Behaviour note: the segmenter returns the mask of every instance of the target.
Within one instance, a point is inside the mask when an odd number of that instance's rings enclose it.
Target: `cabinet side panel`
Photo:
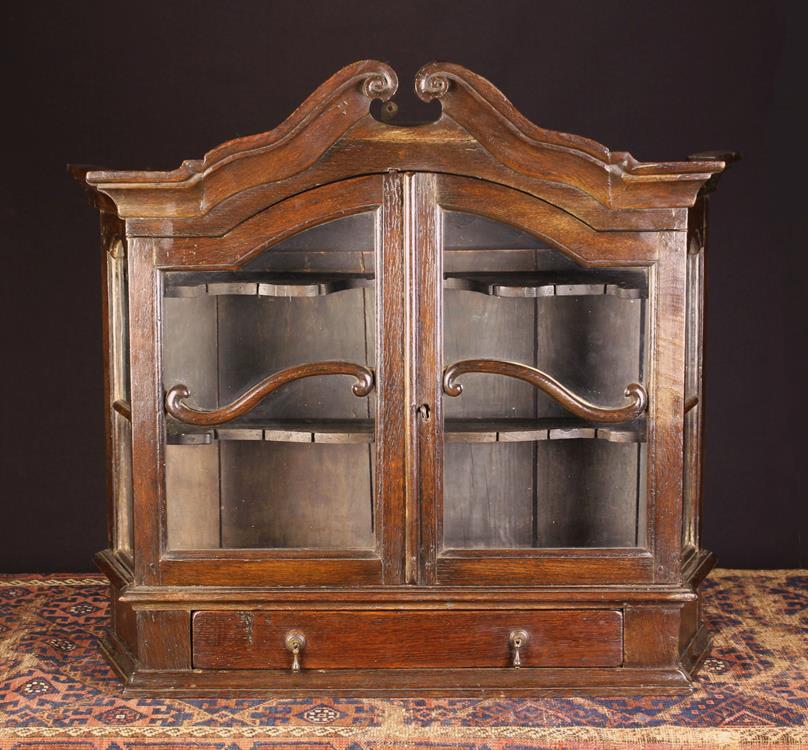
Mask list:
[[[104,342],[105,390],[104,402],[105,418],[109,509],[108,514],[108,538],[110,547],[131,556],[133,547],[133,511],[132,470],[129,375],[130,348],[129,343],[127,251],[123,224],[113,215],[101,212],[102,253],[102,322]]]
[[[112,386],[111,361],[112,343],[110,337],[110,330],[109,239],[110,226],[114,227],[115,223],[112,215],[102,212],[100,216],[100,230],[101,234],[100,253],[101,274],[100,275],[102,308],[101,313],[104,377],[103,381],[104,397],[105,453],[107,504],[107,544],[111,549],[114,545],[116,505],[114,495],[114,442],[113,438],[114,422],[114,413],[112,409]]]
[[[650,539],[656,558],[655,577],[658,582],[674,583],[680,581],[683,469],[683,419],[684,415],[686,235],[681,233],[659,234],[662,247],[654,275],[655,312],[653,322],[652,384],[649,392],[649,475],[652,479],[652,491],[649,495],[649,503],[654,509],[648,521],[654,526]]]
[[[684,547],[700,548],[700,531],[703,457],[702,452],[702,440],[704,405],[703,378],[703,337],[705,297],[704,280],[707,225],[708,196],[701,195],[689,214],[689,233],[686,280],[686,330],[685,353],[686,360],[685,383],[684,462],[682,543]]]
[[[129,257],[129,281],[131,361],[131,393],[135,549],[135,583],[152,584],[159,582],[159,560],[161,549],[161,516],[163,509],[162,483],[164,462],[162,437],[163,431],[162,386],[160,376],[161,353],[159,319],[159,278],[154,265],[153,255],[154,249],[153,240],[130,238],[128,243]]]
[[[121,589],[113,585],[111,589],[111,606],[110,610],[111,628],[117,637],[126,647],[133,656],[137,656],[137,627],[136,614],[130,605],[119,600]]]

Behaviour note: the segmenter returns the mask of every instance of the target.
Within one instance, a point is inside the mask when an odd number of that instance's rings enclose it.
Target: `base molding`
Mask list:
[[[711,554],[693,555],[682,587],[690,596],[660,601],[646,595],[612,600],[608,605],[624,614],[624,628],[622,633],[623,659],[611,662],[614,666],[538,666],[508,667],[468,665],[464,668],[401,668],[357,668],[305,669],[295,673],[285,668],[263,668],[263,661],[251,665],[259,668],[195,669],[191,623],[197,602],[177,602],[175,590],[163,603],[127,602],[124,598],[130,585],[118,578],[112,586],[113,610],[120,612],[100,649],[124,681],[125,695],[149,697],[274,696],[365,696],[369,697],[551,695],[654,695],[685,694],[693,691],[693,677],[710,650],[710,638],[701,621],[699,585],[714,562]],[[443,612],[478,610],[483,621],[502,605],[495,596],[488,605],[481,600],[455,611],[449,602]],[[562,605],[554,595],[543,602],[538,599],[524,610],[581,608],[581,603]],[[241,611],[251,609],[247,601],[217,602],[213,610]],[[251,606],[277,619],[277,609],[261,609],[264,598]],[[591,602],[584,610],[604,607],[601,590],[597,592],[598,603]],[[138,627],[133,631],[128,618],[119,615],[130,609]],[[417,610],[412,601],[399,603],[400,611]],[[295,613],[299,603],[290,602],[283,608]],[[161,639],[166,647],[158,646],[159,655],[153,650]]]

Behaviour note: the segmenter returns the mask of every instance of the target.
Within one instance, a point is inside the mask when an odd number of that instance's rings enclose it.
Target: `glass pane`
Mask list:
[[[112,486],[114,497],[114,547],[131,555],[134,550],[131,425],[129,413],[130,389],[129,360],[130,355],[128,301],[128,281],[126,249],[122,241],[116,241],[110,246],[107,259],[107,282],[109,302],[110,370],[110,412],[112,439]]]
[[[700,387],[701,377],[701,300],[703,280],[703,249],[696,253],[687,255],[686,300],[687,319],[685,341],[685,412],[683,439],[684,466],[683,471],[683,510],[682,541],[683,547],[699,547],[698,517],[701,488],[701,454],[700,437],[701,421]]]
[[[499,374],[467,373],[458,378],[464,389],[459,397],[444,396],[445,457],[443,515],[443,543],[446,548],[627,547],[645,544],[645,418],[617,426],[577,419],[553,399],[529,383]],[[513,362],[539,369],[585,400],[608,408],[623,405],[626,385],[643,379],[647,271],[643,269],[587,269],[531,235],[481,217],[455,212],[444,212],[444,367],[468,359],[491,359]]]
[[[353,394],[354,376],[327,374],[291,381],[268,395],[257,406],[233,421],[199,428],[167,416],[166,476],[168,539],[171,549],[230,548],[372,548],[374,544],[374,457],[375,391],[362,398]],[[166,390],[182,382],[190,389],[187,404],[209,410],[230,405],[242,392],[276,372],[303,364],[337,360],[374,368],[375,357],[374,262],[375,212],[349,217],[308,230],[263,252],[236,272],[166,272],[164,282],[163,382]]]

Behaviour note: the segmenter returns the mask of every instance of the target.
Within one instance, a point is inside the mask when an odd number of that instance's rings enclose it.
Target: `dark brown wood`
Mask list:
[[[102,642],[102,649],[118,674],[126,679],[124,694],[131,697],[143,696],[204,697],[213,694],[230,697],[261,696],[326,696],[354,697],[359,694],[369,697],[444,697],[448,694],[469,697],[500,697],[503,691],[502,685],[507,683],[507,694],[541,697],[560,695],[680,695],[692,692],[690,672],[683,668],[597,668],[483,669],[305,670],[295,673],[284,670],[140,670],[117,639],[113,637]],[[688,664],[694,663],[688,652]]]
[[[443,377],[443,391],[450,396],[459,396],[463,390],[463,385],[457,382],[457,378],[464,373],[486,373],[519,379],[530,384],[548,394],[577,417],[599,423],[616,423],[627,422],[637,418],[644,412],[647,405],[647,393],[640,383],[631,383],[626,387],[624,395],[631,400],[631,404],[620,407],[603,407],[592,404],[572,392],[545,372],[529,366],[518,363],[484,359],[458,361],[445,369]]]
[[[114,199],[121,217],[180,216],[200,215],[239,192],[261,185],[270,174],[275,182],[294,175],[311,165],[349,130],[364,118],[368,121],[367,105],[370,98],[390,98],[398,87],[394,72],[387,66],[373,60],[346,66],[310,96],[293,115],[272,132],[231,141],[208,153],[202,161],[186,162],[173,172],[88,172],[86,181]],[[701,185],[714,173],[722,171],[724,162],[711,160],[657,164],[639,163],[624,152],[610,152],[606,147],[585,138],[545,130],[530,124],[489,82],[457,65],[433,63],[419,70],[415,88],[424,99],[440,98],[446,119],[457,122],[471,134],[472,139],[495,154],[503,165],[522,174],[571,186],[596,197],[605,205],[626,208],[690,206]]]
[[[404,607],[412,609],[445,609],[446,601],[451,601],[458,610],[477,610],[484,606],[493,609],[541,609],[622,608],[627,600],[645,604],[684,603],[696,600],[697,595],[690,586],[671,587],[642,584],[592,584],[586,587],[550,583],[540,586],[505,587],[493,586],[390,587],[385,585],[349,588],[341,586],[313,588],[257,589],[206,586],[189,589],[185,587],[145,587],[129,588],[121,593],[120,600],[136,606],[201,609],[241,608],[255,606],[264,609],[361,609],[396,610]]]
[[[442,536],[443,460],[443,403],[440,377],[442,353],[442,264],[439,234],[440,214],[436,203],[437,177],[430,174],[416,174],[408,178],[408,212],[410,216],[409,250],[412,305],[411,338],[413,342],[411,398],[409,419],[414,423],[413,468],[415,492],[410,498],[413,542],[418,551],[418,583],[429,585],[437,582],[436,560]]]
[[[681,648],[679,634],[681,611],[681,607],[661,607],[651,608],[630,606],[625,609],[625,666],[651,667],[676,666]]]
[[[639,163],[627,152],[611,152],[604,146],[590,139],[537,127],[518,112],[502,93],[488,81],[458,65],[447,63],[429,63],[418,71],[415,84],[416,92],[425,101],[440,99],[444,113],[461,123],[482,144],[510,168],[545,179],[579,187],[600,198],[606,204],[630,209],[648,205],[647,201],[661,198],[665,205],[689,206],[708,175],[723,170],[723,162],[714,160],[665,163]],[[676,184],[670,182],[675,174]]]
[[[404,187],[399,175],[390,172],[384,179],[381,218],[381,242],[377,249],[377,275],[376,296],[378,347],[378,413],[386,416],[376,422],[377,465],[375,489],[380,508],[377,538],[382,551],[384,582],[388,584],[410,583],[414,554],[410,529],[411,513],[408,497],[411,475],[409,443],[411,424],[407,399],[408,387],[406,372],[410,354],[409,329],[409,311],[407,305],[407,282],[408,264],[405,246],[403,221]]]
[[[242,441],[228,441],[219,444],[221,454],[220,485],[221,519],[220,523],[221,539],[207,547],[227,549],[266,549],[271,550],[304,549],[326,549],[371,551],[377,548],[373,531],[374,501],[371,485],[369,453],[374,449],[366,444],[320,442],[313,444]]]
[[[157,246],[154,251],[155,265],[163,268],[219,270],[233,269],[248,262],[263,250],[307,229],[326,222],[378,208],[382,199],[382,182],[376,174],[312,188],[287,198],[250,216],[222,235],[196,237],[182,236],[171,239],[158,234]]]
[[[479,145],[469,133],[448,117],[441,117],[437,122],[418,125],[419,139],[408,140],[407,149],[391,150],[389,138],[396,131],[370,117],[360,121],[309,168],[286,180],[264,184],[245,194],[226,200],[203,215],[193,217],[127,218],[129,236],[218,236],[258,211],[316,184],[325,184],[354,177],[358,174],[376,173],[381,174],[391,171],[428,171],[476,177],[512,187],[563,209],[597,231],[638,231],[683,230],[687,225],[687,208],[651,208],[628,211],[610,208],[583,191],[535,178],[527,177],[504,166]],[[363,155],[362,169],[356,166],[356,153],[360,148]]]
[[[655,260],[669,235],[678,233],[672,232],[595,231],[590,226],[553,204],[544,202],[501,184],[448,175],[440,175],[440,204],[443,208],[473,213],[519,227],[562,251],[585,267],[598,266],[641,265]]]
[[[530,636],[521,655],[522,667],[546,667],[619,666],[623,661],[622,612],[605,610],[568,611],[424,612],[402,612],[392,613],[357,611],[334,613],[305,611],[291,612],[253,611],[199,611],[193,615],[193,667],[205,669],[289,669],[291,658],[284,646],[284,638],[289,631],[304,633],[306,643],[300,658],[304,669],[390,669],[499,668],[511,666],[512,656],[508,634],[523,628]]]
[[[710,646],[700,619],[699,586],[714,560],[701,546],[704,274],[708,196],[733,153],[703,153],[686,162],[645,163],[584,138],[530,124],[490,82],[456,65],[431,63],[415,77],[418,96],[442,103],[439,119],[415,128],[374,120],[368,105],[394,96],[399,81],[387,64],[364,60],[340,70],[273,131],[231,141],[169,172],[117,172],[74,168],[102,216],[103,278],[110,547],[97,558],[112,585],[112,626],[103,648],[133,695],[437,694],[682,692]],[[285,639],[290,630],[303,632],[302,671],[293,674]],[[515,669],[511,632],[527,631]]]
[[[332,375],[351,375],[358,381],[351,386],[352,393],[358,397],[367,396],[373,388],[374,380],[373,372],[369,368],[355,363],[336,361],[325,361],[296,366],[271,374],[245,391],[228,405],[217,409],[205,409],[193,407],[183,402],[192,395],[185,384],[178,384],[170,388],[165,398],[166,410],[173,418],[185,423],[201,426],[211,426],[229,422],[246,414],[268,395],[285,384],[313,376]]]
[[[655,577],[657,581],[671,583],[680,579],[682,510],[684,387],[684,350],[685,310],[683,289],[685,277],[686,238],[680,234],[675,243],[660,258],[656,268],[656,302],[649,312],[650,334],[652,343],[649,391],[648,490],[649,504],[646,535],[656,559]]]
[[[139,646],[138,659],[145,669],[188,669],[191,665],[191,646],[188,635],[190,628],[190,612],[181,610],[175,611],[164,610],[160,611],[146,610],[137,612],[137,625]]]
[[[169,173],[129,172],[89,172],[87,182],[106,194],[112,193],[119,215],[143,217],[165,215],[166,200],[175,204],[170,214],[180,216],[204,213],[223,200],[260,183],[270,174],[274,181],[281,181],[299,171],[319,156],[311,147],[320,148],[329,141],[334,142],[360,118],[368,115],[367,107],[370,100],[377,98],[387,99],[395,93],[398,83],[395,73],[387,65],[374,61],[361,61],[345,67],[322,85],[288,118],[273,131],[228,142],[212,150],[200,161],[187,161],[179,168]],[[258,158],[243,161],[245,150]],[[123,205],[131,205],[126,196],[135,198],[129,211]],[[279,163],[288,164],[284,170]]]
[[[164,420],[162,408],[162,385],[160,381],[161,339],[158,310],[159,278],[153,266],[154,242],[148,239],[136,239],[129,242],[130,361],[132,426],[132,488],[134,499],[135,554],[135,578],[139,583],[155,584],[160,582],[159,562],[164,540],[164,520],[160,517],[164,507],[164,445],[162,440]]]
[[[382,562],[375,551],[350,550],[342,554],[330,554],[330,550],[304,550],[302,554],[295,554],[298,550],[262,550],[259,558],[248,555],[252,550],[205,550],[202,555],[186,555],[181,551],[163,556],[161,563],[162,581],[168,586],[235,586],[252,587],[335,586],[346,585],[346,581],[355,586],[376,585],[382,582]]]

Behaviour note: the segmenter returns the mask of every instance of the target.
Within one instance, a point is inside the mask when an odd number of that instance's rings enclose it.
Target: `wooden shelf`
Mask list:
[[[647,282],[643,273],[633,270],[572,271],[465,273],[449,273],[445,275],[445,289],[471,291],[498,297],[528,298],[558,296],[589,296],[608,295],[628,299],[642,299],[647,297]],[[164,293],[166,297],[189,297],[230,295],[284,297],[314,297],[351,289],[369,287],[373,282],[373,274],[318,273],[215,272],[199,273],[173,272],[167,276]]]
[[[645,442],[645,425],[644,420],[624,424],[599,426],[576,418],[540,418],[536,419],[516,418],[498,420],[478,419],[458,420],[446,419],[446,442],[525,442],[545,440],[584,439],[599,439],[611,442]]]
[[[287,420],[259,422],[237,421],[218,428],[199,429],[169,420],[167,443],[175,445],[205,445],[215,441],[236,440],[330,444],[365,444],[374,442],[374,421],[366,419],[349,420]],[[596,439],[622,443],[645,442],[645,420],[619,425],[597,426],[575,418],[559,418],[529,419],[511,418],[497,420],[483,419],[447,419],[445,425],[447,442],[456,443],[527,442],[545,440]]]
[[[374,435],[373,419],[353,419],[351,420],[283,420],[258,422],[243,420],[234,421],[215,428],[197,428],[169,420],[167,439],[167,443],[184,445],[209,444],[216,440],[235,440],[310,443],[373,443]]]
[[[515,272],[467,273],[445,273],[444,288],[471,291],[498,297],[512,297],[589,296],[607,295],[630,299],[641,299],[647,297],[647,281],[642,271],[628,270]]]
[[[329,274],[297,273],[235,272],[207,272],[199,273],[173,272],[167,275],[163,296],[184,298],[191,297],[229,295],[283,297],[315,297],[346,290],[371,286],[373,282],[373,274],[355,274],[335,273]]]

